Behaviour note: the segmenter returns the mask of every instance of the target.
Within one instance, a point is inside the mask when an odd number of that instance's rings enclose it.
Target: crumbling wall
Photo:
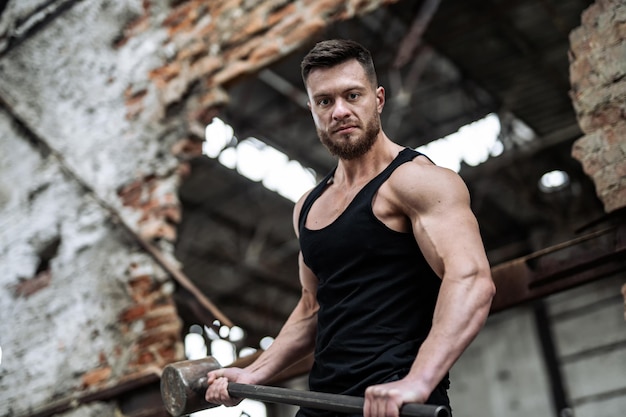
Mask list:
[[[140,2],[18,2],[10,2],[2,15],[3,42],[0,60],[0,312],[0,343],[3,353],[0,369],[0,416],[29,415],[48,409],[64,411],[80,393],[100,391],[124,381],[155,373],[153,368],[182,357],[180,323],[170,295],[174,287],[162,269],[144,252],[119,224],[121,212],[126,222],[137,224],[143,213],[125,207],[117,192],[139,177],[161,179],[159,186],[143,192],[144,201],[176,201],[176,162],[171,156],[163,157],[160,147],[168,143],[167,124],[132,123],[125,118],[124,90],[131,80],[142,75],[142,66],[151,61],[142,44],[122,51],[113,47],[124,22],[134,19],[142,10]]]
[[[68,411],[69,415],[119,415],[109,396],[90,395],[157,372],[164,363],[182,358],[179,321],[171,297],[174,285],[163,266],[139,242],[149,242],[174,266],[173,247],[180,210],[176,192],[188,157],[199,152],[205,126],[228,99],[223,86],[256,71],[295,50],[326,25],[396,0],[310,1],[263,0],[186,1],[166,0],[9,0],[0,14],[0,270],[0,344],[3,353],[0,368],[0,416],[46,415]],[[105,402],[83,404],[99,397]]]
[[[604,204],[605,212],[612,212],[626,206],[626,3],[622,0],[598,0],[583,13],[581,25],[570,34],[570,65],[571,95],[580,126],[585,135],[574,144],[573,156],[582,163],[584,171],[594,180],[597,194]]]

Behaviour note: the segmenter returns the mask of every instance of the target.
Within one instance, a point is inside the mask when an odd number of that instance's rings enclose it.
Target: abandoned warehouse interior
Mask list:
[[[158,397],[158,374],[165,364],[185,358],[184,337],[196,325],[209,347],[222,326],[243,328],[244,335],[233,344],[239,352],[277,334],[300,295],[296,260],[299,249],[291,223],[293,201],[240,174],[240,170],[202,152],[214,138],[204,128],[218,119],[233,129],[218,153],[240,154],[247,143],[257,150],[273,148],[304,167],[317,181],[336,164],[317,139],[299,72],[300,59],[317,40],[349,37],[370,48],[387,100],[381,124],[391,138],[405,147],[436,150],[432,144],[475,122],[498,121],[493,142],[482,161],[460,161],[458,170],[470,191],[498,291],[486,328],[453,369],[451,394],[456,416],[535,416],[619,417],[626,408],[626,327],[621,286],[625,284],[626,128],[626,4],[620,0],[410,1],[125,1],[66,0],[33,2],[8,1],[0,10],[0,177],[2,320],[0,327],[0,416],[100,415],[165,416]],[[275,383],[303,388],[307,362]],[[36,383],[34,359],[46,354],[50,367]],[[267,404],[267,416],[291,416],[294,409]],[[547,173],[565,174],[565,181],[551,188],[541,181]],[[22,398],[17,387],[43,387],[29,399]],[[465,136],[470,147],[477,148],[481,138]]]

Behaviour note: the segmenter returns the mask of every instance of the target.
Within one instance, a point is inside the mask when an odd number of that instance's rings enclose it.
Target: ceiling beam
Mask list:
[[[258,79],[262,81],[289,99],[302,108],[308,111],[308,98],[307,94],[286,80],[275,72],[269,69],[264,69],[258,73]]]

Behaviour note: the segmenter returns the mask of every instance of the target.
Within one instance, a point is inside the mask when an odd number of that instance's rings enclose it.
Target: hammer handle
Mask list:
[[[364,402],[363,398],[337,394],[321,393],[309,391],[295,390],[277,387],[235,383],[230,382],[227,387],[231,397],[253,399],[273,403],[287,404],[342,413],[362,414]],[[450,410],[445,406],[422,404],[405,404],[400,411],[400,415],[404,417],[450,417]]]

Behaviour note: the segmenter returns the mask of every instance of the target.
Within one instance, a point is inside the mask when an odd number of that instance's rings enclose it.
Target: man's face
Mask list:
[[[380,113],[384,105],[384,91],[382,87],[374,88],[368,79],[362,66],[355,60],[351,60],[331,68],[319,68],[312,71],[307,80],[308,105],[312,113],[318,135],[322,143],[328,148],[331,153],[342,159],[350,160],[361,156],[369,150],[375,141],[380,131]]]

